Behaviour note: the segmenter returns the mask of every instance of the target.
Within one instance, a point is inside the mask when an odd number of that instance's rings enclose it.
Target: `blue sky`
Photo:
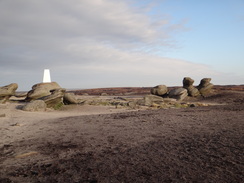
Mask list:
[[[56,81],[64,88],[89,88],[135,86],[141,87],[162,84],[170,86],[182,85],[183,76],[193,77],[197,86],[203,77],[212,77],[212,83],[224,85],[233,84],[244,84],[244,56],[243,52],[244,44],[244,0],[207,0],[203,1],[187,0],[126,0],[122,1],[110,0],[44,0],[40,1],[24,0],[2,0],[0,4],[0,87],[15,82],[19,84],[19,90],[29,90],[31,86],[42,81],[43,69],[50,69],[52,81]]]
[[[239,74],[243,74],[244,64],[244,56],[243,52],[244,44],[244,38],[243,34],[244,30],[244,0],[208,0],[204,1],[184,0],[169,0],[162,3],[158,10],[170,14],[175,22],[185,19],[187,22],[185,26],[190,30],[184,32],[177,36],[176,40],[178,41],[180,48],[167,53],[166,56],[188,60],[194,62],[209,64],[215,69],[225,72],[235,72]]]

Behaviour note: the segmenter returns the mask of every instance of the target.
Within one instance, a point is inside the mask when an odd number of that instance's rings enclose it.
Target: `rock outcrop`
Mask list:
[[[159,96],[163,96],[167,94],[168,90],[168,88],[164,85],[160,85],[153,87],[151,90],[151,94]]]
[[[193,86],[194,80],[189,77],[185,77],[183,80],[183,88],[187,89],[188,95],[194,97],[199,96],[200,94],[200,93],[197,88]]]
[[[50,93],[51,90],[62,88],[55,82],[52,82],[48,83],[39,83],[32,86],[32,90],[30,90],[27,94],[27,96],[25,100],[27,101],[31,101],[36,99],[50,95],[51,95],[51,91]]]
[[[198,88],[199,91],[202,96],[204,96],[208,95],[211,91],[213,87],[213,85],[211,82],[210,84],[211,78],[203,78],[197,88]]]
[[[170,91],[168,96],[170,97],[168,98],[173,98],[179,100],[183,100],[186,96],[187,98],[188,94],[187,89],[183,88],[178,88],[174,89]]]
[[[61,107],[63,105],[73,104],[77,104],[79,103],[74,94],[72,93],[65,93],[66,91],[66,89],[62,88],[55,82],[51,82],[49,83],[40,83],[33,85],[32,90],[31,90],[27,93],[27,97],[25,99],[26,102],[35,101],[35,100],[39,100],[43,101],[46,105],[47,108],[52,108],[57,109]],[[33,108],[36,108],[31,106],[35,104],[36,103],[32,104],[29,104],[31,109],[32,108],[34,109],[32,110],[27,109],[30,111],[34,111],[35,109]],[[28,104],[27,107],[29,107]]]
[[[0,88],[0,103],[4,103],[9,100],[10,97],[15,95],[15,93],[18,87],[18,84],[16,83],[11,83],[11,84],[1,87]]]
[[[183,80],[183,88],[178,88],[168,91],[168,88],[164,85],[159,85],[152,88],[151,89],[151,94],[165,98],[171,98],[179,100],[184,100],[187,96],[196,97],[200,95],[205,96],[210,93],[212,88],[213,88],[213,84],[211,82],[210,84],[211,78],[203,78],[198,86],[196,87],[193,86],[194,81],[192,78],[188,77],[184,77]]]

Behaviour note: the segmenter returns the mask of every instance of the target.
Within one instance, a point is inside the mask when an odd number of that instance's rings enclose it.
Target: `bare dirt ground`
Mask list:
[[[19,104],[6,104],[0,106],[0,114],[7,114],[0,118],[0,182],[88,182],[92,183],[101,182],[146,182],[219,182],[224,183],[243,182],[244,178],[244,137],[244,91],[221,91],[206,98],[198,99],[202,102],[220,104],[215,106],[166,109],[142,110],[129,111],[124,109],[115,109],[110,107],[92,106],[78,106],[59,111],[35,112],[25,112],[17,109]]]

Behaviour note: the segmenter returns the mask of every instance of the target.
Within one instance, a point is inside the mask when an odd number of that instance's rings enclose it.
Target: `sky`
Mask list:
[[[162,84],[169,86],[181,86],[184,77],[190,77],[195,80],[194,85],[199,85],[201,78],[212,78],[212,83],[217,85],[244,84],[244,4],[244,0],[206,0],[202,1],[190,0],[67,0],[43,0],[39,1],[27,0],[0,0],[0,87],[16,82],[19,86],[18,91],[29,91],[34,84],[42,82],[44,69],[50,69],[52,81],[56,81],[61,87],[69,89],[77,89],[111,87],[150,87]]]

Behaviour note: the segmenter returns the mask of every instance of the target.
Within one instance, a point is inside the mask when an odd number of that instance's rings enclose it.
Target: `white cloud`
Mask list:
[[[171,25],[169,21],[163,17],[152,20],[150,16],[145,13],[145,9],[136,8],[129,5],[127,1],[102,0],[90,1],[92,0],[44,0],[40,1],[26,0],[9,0],[7,1],[0,1],[0,72],[1,86],[13,82],[19,83],[20,89],[28,90],[34,83],[41,82],[43,69],[47,68],[51,69],[52,78],[60,83],[63,87],[72,88],[104,87],[111,86],[151,86],[162,83],[173,85],[181,84],[182,79],[185,75],[199,78],[214,75],[214,72],[208,66],[170,58],[163,58],[152,54],[154,50],[159,50],[171,43],[171,36],[169,32],[182,29],[184,23],[177,25]]]
[[[1,22],[3,25],[1,29],[1,39],[13,43],[20,41],[21,44],[32,45],[46,44],[45,40],[50,39],[53,41],[59,41],[54,39],[87,38],[98,41],[107,41],[113,44],[132,42],[139,42],[146,43],[159,40],[165,33],[156,31],[156,28],[163,25],[155,25],[148,16],[132,10],[127,4],[122,1],[100,0],[93,1],[85,0],[50,0],[52,1],[44,0],[40,1],[22,0],[20,1],[14,0],[8,1],[1,1],[0,11],[1,9]],[[32,43],[32,41],[40,41],[40,43]]]

